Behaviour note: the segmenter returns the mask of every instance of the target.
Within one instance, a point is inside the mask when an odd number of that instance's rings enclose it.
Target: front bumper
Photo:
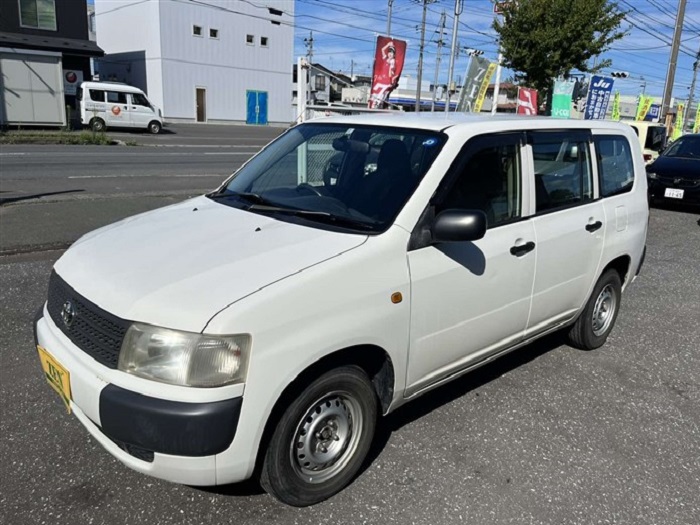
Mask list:
[[[684,181],[676,183],[671,179],[662,178],[664,179],[648,179],[648,192],[650,201],[673,203],[681,203],[700,204],[700,183],[688,183]],[[683,194],[681,198],[668,197],[666,194],[666,189],[682,190]]]
[[[35,343],[45,349],[69,371],[71,392],[70,408],[79,420],[100,444],[115,457],[134,470],[173,482],[194,485],[217,485],[216,459],[218,454],[231,451],[231,444],[235,436],[241,409],[243,386],[227,390],[231,394],[217,400],[214,389],[190,389],[166,386],[163,391],[184,394],[159,397],[152,392],[138,393],[131,384],[144,381],[119,371],[107,369],[78,349],[54,324],[44,308],[37,316],[34,323]],[[117,385],[112,379],[124,376],[125,384]],[[189,395],[198,399],[184,399]],[[150,388],[160,386],[147,384]]]

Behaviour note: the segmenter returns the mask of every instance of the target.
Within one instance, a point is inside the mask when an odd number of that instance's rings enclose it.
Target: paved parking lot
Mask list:
[[[103,451],[72,416],[67,416],[60,400],[43,380],[32,340],[31,319],[45,296],[50,267],[61,252],[43,251],[0,258],[1,395],[0,522],[11,524],[256,524],[273,523],[296,524],[465,524],[700,524],[700,230],[700,215],[688,211],[653,209],[651,216],[647,259],[641,276],[626,292],[617,325],[606,346],[595,352],[581,352],[565,346],[555,337],[524,348],[402,408],[383,422],[370,464],[347,490],[314,508],[298,509],[281,506],[253,483],[206,489],[175,485],[132,472]]]

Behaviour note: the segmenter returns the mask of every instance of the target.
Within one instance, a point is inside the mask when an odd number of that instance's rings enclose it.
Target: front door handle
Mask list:
[[[591,233],[596,231],[602,227],[602,223],[601,221],[597,221],[593,223],[591,223],[586,225],[585,229],[589,232],[591,232]]]
[[[534,242],[530,241],[520,245],[515,245],[510,248],[510,253],[516,257],[520,257],[533,250],[536,246]]]

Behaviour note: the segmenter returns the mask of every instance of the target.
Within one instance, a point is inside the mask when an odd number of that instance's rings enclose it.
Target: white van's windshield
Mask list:
[[[308,123],[293,128],[268,146],[237,173],[220,192],[209,196],[219,202],[260,213],[272,214],[281,219],[313,225],[323,224],[327,227],[373,232],[385,231],[413,192],[441,149],[446,139],[444,135],[436,132],[384,127],[335,124]]]

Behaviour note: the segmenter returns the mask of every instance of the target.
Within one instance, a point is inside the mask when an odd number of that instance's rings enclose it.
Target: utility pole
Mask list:
[[[662,118],[666,117],[670,109],[670,104],[675,78],[677,60],[681,37],[686,5],[686,0],[679,0],[670,59],[667,74],[662,105]]]
[[[391,25],[392,9],[392,5],[394,0],[388,0],[388,7],[387,28],[387,36],[391,37]]]
[[[415,111],[420,112],[421,87],[423,63],[423,58],[425,35],[425,29],[427,10],[427,5],[434,2],[437,0],[420,0],[423,6],[421,29],[421,36],[419,54],[419,58],[417,76],[417,83],[416,96]]]
[[[435,106],[437,87],[439,72],[440,65],[441,61],[441,51],[443,44],[443,38],[446,21],[446,14],[444,10],[442,11],[440,22],[440,31],[439,38],[437,42],[437,52],[435,73],[433,85],[433,90],[431,106],[431,112],[435,112]]]
[[[695,87],[697,78],[698,70],[700,63],[700,48],[697,54],[696,59],[693,65],[693,76],[690,88],[690,90],[686,112],[686,115],[690,116],[691,106],[693,102],[694,96]],[[687,120],[690,121],[689,117]]]
[[[449,110],[454,70],[454,65],[456,56],[457,44],[457,35],[459,16],[462,11],[462,0],[455,0],[454,20],[451,47],[447,88],[447,94],[445,106],[445,114],[449,113]]]
[[[307,55],[309,64],[311,64],[313,59],[313,45],[314,41],[313,36],[313,31],[310,31],[310,35],[309,37],[304,39],[305,46],[307,47]]]

